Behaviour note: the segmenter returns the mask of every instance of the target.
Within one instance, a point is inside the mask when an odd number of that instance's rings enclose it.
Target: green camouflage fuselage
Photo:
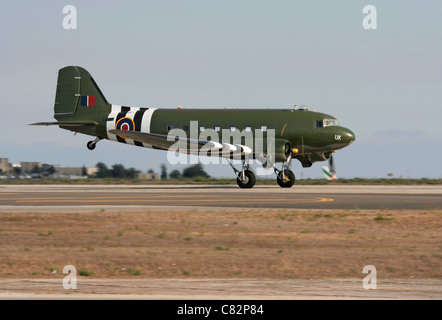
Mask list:
[[[158,137],[141,141],[122,137],[116,134],[116,129],[165,136],[178,129],[192,139],[212,141],[229,144],[233,142],[229,139],[223,141],[223,133],[235,131],[245,136],[252,136],[253,144],[244,137],[234,143],[252,148],[251,156],[255,158],[255,142],[261,139],[266,140],[271,132],[275,139],[276,153],[275,162],[283,162],[291,157],[300,160],[304,167],[310,166],[313,162],[326,160],[331,152],[351,144],[355,138],[353,132],[346,128],[340,126],[335,118],[326,114],[299,109],[188,109],[184,108],[167,109],[119,106],[110,104],[106,99],[90,74],[84,68],[71,66],[60,69],[58,80],[54,111],[54,116],[57,122],[49,123],[37,123],[41,125],[54,124],[68,130],[132,145],[167,150],[167,145],[155,142]],[[266,147],[266,142],[264,142],[264,154]],[[215,133],[220,134],[216,139]]]

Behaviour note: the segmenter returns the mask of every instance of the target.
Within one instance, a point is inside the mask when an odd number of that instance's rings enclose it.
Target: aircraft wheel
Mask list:
[[[94,150],[96,145],[93,141],[89,141],[87,144],[87,148],[90,150]]]
[[[293,186],[295,182],[295,176],[293,172],[291,170],[285,169],[284,172],[285,177],[289,180],[284,180],[283,176],[282,175],[283,172],[281,170],[277,176],[277,182],[280,187],[285,188],[289,188]]]
[[[256,179],[255,175],[252,171],[248,170],[245,170],[245,179],[244,181],[237,177],[237,183],[240,188],[251,188],[255,185],[256,181]]]

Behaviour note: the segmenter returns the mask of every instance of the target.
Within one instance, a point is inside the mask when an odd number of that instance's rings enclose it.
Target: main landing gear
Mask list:
[[[240,188],[251,188],[255,185],[256,181],[256,177],[254,173],[249,169],[249,165],[248,160],[244,159],[242,161],[242,167],[241,171],[236,169],[228,159],[228,162],[232,168],[234,170],[237,177],[237,183]]]
[[[275,167],[274,166],[274,171],[277,177],[277,181],[278,185],[282,188],[289,188],[293,186],[295,182],[295,177],[294,173],[290,170],[288,164],[290,160],[290,158],[287,162],[283,163],[282,168],[283,169],[279,170]]]
[[[255,185],[256,181],[256,177],[254,173],[249,169],[248,159],[242,159],[242,169],[240,170],[236,169],[228,159],[228,162],[234,171],[237,177],[237,183],[240,188],[251,188]],[[295,182],[295,176],[293,172],[289,169],[288,162],[284,162],[280,171],[274,166],[274,171],[277,177],[277,182],[280,187],[285,188],[289,188],[293,186]]]
[[[103,139],[99,137],[96,137],[95,140],[91,141],[90,140],[87,144],[87,148],[90,150],[94,150],[97,143],[101,140]]]
[[[274,169],[274,170],[277,176],[277,179],[276,179],[279,186],[283,188],[289,188],[293,186],[295,182],[295,176],[293,172],[287,168],[283,169],[284,170],[279,170],[275,168]]]

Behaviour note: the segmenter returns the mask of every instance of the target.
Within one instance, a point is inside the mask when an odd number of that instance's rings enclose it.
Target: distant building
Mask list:
[[[58,167],[57,166],[55,175],[60,176],[83,176],[88,175],[86,176],[91,176],[95,175],[98,171],[98,169],[94,167],[90,168],[82,167]]]
[[[83,168],[79,167],[58,167],[57,166],[55,175],[77,176],[83,176]]]
[[[0,173],[4,174],[8,174],[10,170],[9,162],[8,158],[0,158]]]
[[[42,167],[42,163],[40,162],[21,162],[20,165],[21,165],[22,173],[28,173],[32,172],[35,167],[39,168],[40,170]]]
[[[137,174],[137,178],[143,180],[158,180],[158,174],[156,173],[141,173],[141,172]]]
[[[95,167],[86,168],[88,167],[55,167],[55,168],[51,165],[44,164],[41,162],[22,162],[19,164],[14,164],[10,163],[8,158],[0,158],[0,175],[2,178],[6,178],[10,175],[16,175],[21,174],[17,178],[56,178],[67,177],[71,178],[91,176],[95,176],[99,169]],[[15,168],[19,168],[20,169],[16,172]],[[37,168],[39,170],[34,170]]]
[[[98,172],[98,168],[96,167],[92,167],[90,168],[86,168],[87,174],[89,176],[95,176]]]

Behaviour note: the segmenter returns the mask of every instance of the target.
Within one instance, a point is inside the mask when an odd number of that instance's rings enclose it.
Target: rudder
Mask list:
[[[88,71],[78,66],[68,66],[59,70],[54,108],[54,116],[58,121],[67,120],[75,120],[83,118],[87,115],[91,119],[91,113],[102,114],[110,113],[111,107],[104,96],[96,83]]]

